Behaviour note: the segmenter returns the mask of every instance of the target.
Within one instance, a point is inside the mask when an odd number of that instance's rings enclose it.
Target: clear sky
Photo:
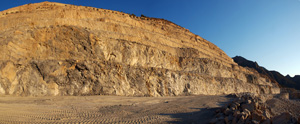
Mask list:
[[[142,14],[146,16],[167,19],[183,27],[215,44],[227,53],[231,57],[238,55],[250,60],[255,61],[260,65],[265,67],[270,70],[276,70],[284,75],[288,74],[292,75],[300,75],[300,0],[121,0],[117,1],[111,0],[47,0],[53,2],[58,2],[77,5],[89,6],[126,12],[127,13],[132,13],[138,16]],[[1,0],[0,11],[10,8],[29,3],[33,3],[42,2],[42,0],[7,0],[7,2]]]

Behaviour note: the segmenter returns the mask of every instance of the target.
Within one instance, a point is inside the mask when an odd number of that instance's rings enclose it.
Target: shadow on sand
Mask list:
[[[169,114],[160,114],[163,115],[167,115],[172,117],[170,118],[173,118],[177,120],[178,121],[169,121],[166,123],[181,124],[208,124],[211,119],[213,118],[214,114],[214,112],[219,108],[212,108],[208,109],[204,108],[192,108],[195,109],[199,109],[199,111],[187,113],[183,113]]]
[[[208,108],[202,107],[204,108],[189,108],[192,109],[197,109],[198,111],[186,113],[179,113],[173,114],[175,113],[169,114],[159,114],[162,115],[170,116],[172,118],[176,119],[176,121],[168,121],[165,123],[180,124],[209,124],[210,120],[214,118],[215,112],[216,110],[222,108],[220,107],[212,108]],[[216,104],[220,106],[225,106],[227,104],[234,99],[230,99],[229,101],[225,102],[220,102]],[[232,98],[231,96],[230,98]]]

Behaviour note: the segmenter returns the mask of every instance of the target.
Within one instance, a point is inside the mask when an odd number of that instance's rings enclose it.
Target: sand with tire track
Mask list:
[[[215,110],[219,107],[231,100],[231,99],[225,96],[206,96],[203,95],[199,96],[190,96],[168,97],[133,97],[111,96],[71,96],[49,97],[22,97],[0,96],[0,123],[75,123],[79,122],[88,123],[190,123],[194,122],[201,123],[208,123],[213,116]]]

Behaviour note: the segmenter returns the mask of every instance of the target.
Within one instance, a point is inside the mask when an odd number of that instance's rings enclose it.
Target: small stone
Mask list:
[[[257,110],[253,112],[252,115],[252,119],[257,121],[260,122],[266,119],[262,114],[261,110],[260,112]]]
[[[238,106],[239,108],[240,104],[237,102],[233,102],[232,106],[230,107],[236,107],[236,110]]]
[[[241,104],[243,101],[243,99],[242,98],[238,98],[237,103]]]
[[[289,113],[285,112],[286,113],[283,113],[272,118],[272,124],[288,124],[292,118],[292,117]]]
[[[239,117],[239,122],[238,120],[237,124],[244,124],[245,120],[244,116],[243,115],[240,119]]]
[[[267,106],[264,104],[260,106],[260,110],[265,111],[267,110]]]
[[[232,115],[235,117],[237,117],[240,113],[240,111],[239,110],[235,110],[234,114]]]
[[[247,116],[249,116],[247,112],[243,112],[242,111],[241,116],[245,118],[245,119],[249,117]]]
[[[268,119],[272,118],[271,117],[270,113],[268,112],[270,111],[265,110],[267,111],[264,111],[263,115]]]
[[[261,123],[262,124],[271,124],[271,120],[269,119],[266,120]]]
[[[237,109],[235,107],[231,107],[230,110],[231,111],[235,111]]]
[[[241,105],[242,110],[248,109],[250,112],[253,112],[255,108],[254,109],[254,105],[250,104],[245,104]]]
[[[264,113],[260,110],[258,109],[254,111],[258,113],[260,114],[262,114]]]
[[[251,103],[254,105],[255,109],[258,109],[259,104],[260,103],[256,102]]]
[[[231,124],[229,123],[233,120],[233,116],[231,115],[230,115],[226,117],[225,116],[224,120],[226,124]]]
[[[255,124],[259,124],[259,121],[253,120],[252,119],[252,123]]]
[[[243,112],[244,112],[248,115],[251,115],[251,113],[248,109],[244,109]]]
[[[251,124],[251,122],[250,118],[247,118],[245,122],[245,124]]]
[[[228,107],[224,112],[224,114],[228,116],[229,115],[233,114],[233,110],[232,112]]]
[[[250,118],[247,118],[245,122],[245,124],[252,124],[252,122]]]

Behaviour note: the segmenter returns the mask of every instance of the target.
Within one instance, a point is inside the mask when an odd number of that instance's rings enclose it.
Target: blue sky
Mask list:
[[[300,75],[300,0],[147,0],[121,0],[117,1],[111,0],[48,0],[52,2],[57,2],[101,8],[121,11],[138,15],[142,14],[146,16],[166,19],[188,29],[192,32],[206,39],[215,44],[227,53],[231,57],[238,55],[242,56],[250,60],[257,61],[259,65],[263,66],[270,70],[276,70],[284,75],[288,74],[292,75]],[[29,3],[43,2],[40,0],[12,0],[5,2],[1,0],[0,11],[10,8]]]

